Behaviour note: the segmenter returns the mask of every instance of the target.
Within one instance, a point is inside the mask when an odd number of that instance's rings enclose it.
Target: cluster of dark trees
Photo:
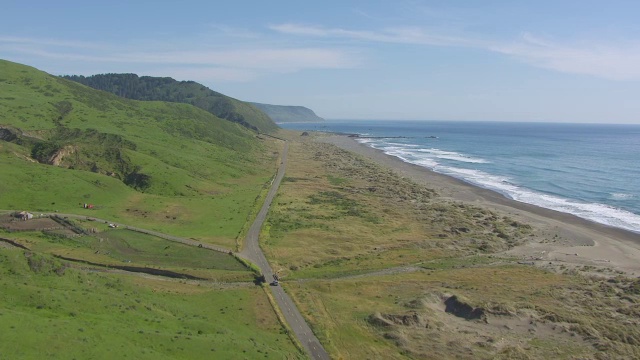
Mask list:
[[[194,81],[178,81],[168,77],[161,77],[139,76],[135,74],[115,74],[111,73],[95,75],[89,77],[74,75],[62,76],[65,78],[99,90],[106,91],[128,99],[147,101],[161,101],[185,103],[193,105],[211,113],[219,118],[234,122],[255,131],[267,131],[277,127],[267,115],[261,112],[249,111],[243,108],[251,106],[212,90]],[[259,124],[265,128],[260,129],[255,124]],[[257,118],[246,118],[252,116]]]
[[[65,78],[99,90],[106,91],[125,98],[146,101],[152,101],[156,100],[174,102],[185,102],[187,96],[177,84],[177,81],[168,77],[152,77],[146,76],[140,77],[135,74],[119,74],[112,73],[89,76],[89,77],[74,75],[62,76]]]

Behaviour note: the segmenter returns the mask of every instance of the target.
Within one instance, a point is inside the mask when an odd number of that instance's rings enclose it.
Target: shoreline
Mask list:
[[[524,260],[569,263],[576,265],[606,266],[635,275],[640,275],[640,234],[631,231],[602,224],[567,213],[549,209],[511,199],[495,191],[479,187],[453,177],[435,172],[427,168],[405,162],[397,157],[386,154],[382,151],[360,143],[345,135],[332,133],[318,139],[343,149],[363,156],[384,167],[391,169],[401,176],[409,178],[419,184],[435,190],[443,198],[475,205],[497,211],[538,228],[535,240],[507,252],[508,254],[520,257]]]

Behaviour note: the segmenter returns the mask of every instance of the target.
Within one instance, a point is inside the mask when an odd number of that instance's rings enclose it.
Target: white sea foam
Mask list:
[[[371,144],[374,140],[375,139],[367,138],[357,138],[359,137],[355,138],[356,141],[362,144]]]
[[[438,158],[462,162],[473,163],[488,163],[490,162],[484,159],[471,157],[466,155],[455,152],[446,151],[434,148],[429,149],[422,149],[416,150],[419,152],[432,155]]]
[[[385,143],[382,145],[374,145],[374,147],[383,149],[386,152],[392,155],[396,155],[400,153],[411,156],[413,158],[434,158],[469,163],[488,163],[490,162],[484,159],[471,157],[467,155],[455,152],[441,150],[434,148],[427,149],[423,148],[418,148],[420,145],[409,144],[389,143]]]
[[[510,178],[493,175],[474,169],[467,169],[449,166],[443,166],[436,159],[445,159],[473,163],[480,163],[487,162],[480,159],[474,159],[458,153],[443,151],[436,149],[408,149],[401,144],[393,144],[398,146],[391,146],[387,143],[382,146],[377,143],[375,147],[380,148],[386,153],[397,157],[407,162],[426,167],[434,171],[458,178],[477,186],[496,191],[514,200],[575,215],[595,222],[636,232],[640,232],[640,215],[604,204],[580,202],[538,192],[521,187],[511,182]],[[610,196],[619,199],[627,199],[634,196],[630,194],[614,193]]]
[[[387,142],[386,144],[394,146],[398,146],[411,148],[415,148],[420,147],[420,145],[414,144],[407,144],[391,142]]]
[[[611,193],[610,196],[612,199],[617,200],[627,200],[632,199],[635,197],[634,194],[622,193]]]
[[[636,232],[640,232],[640,216],[625,210],[602,204],[596,203],[586,203],[534,192],[529,190],[523,190],[511,197],[516,200],[559,211],[573,214],[580,217],[596,222]]]
[[[462,179],[470,183],[499,192],[515,200],[545,208],[572,214],[592,221],[636,232],[640,232],[640,216],[631,212],[604,204],[580,202],[534,191],[516,185],[509,182],[509,179],[488,174],[480,171],[447,167],[433,169],[440,172]]]

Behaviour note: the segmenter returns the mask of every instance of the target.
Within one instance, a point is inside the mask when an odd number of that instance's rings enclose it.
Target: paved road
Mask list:
[[[263,205],[254,222],[248,232],[245,241],[243,249],[240,255],[254,262],[261,270],[268,282],[273,281],[273,272],[259,245],[259,234],[264,221],[272,201],[276,194],[280,183],[285,173],[288,149],[288,143],[285,142],[281,164]],[[279,286],[270,286],[270,289],[276,302],[290,327],[309,355],[314,359],[330,359],[329,355],[322,346],[298,310],[295,304],[284,290]]]

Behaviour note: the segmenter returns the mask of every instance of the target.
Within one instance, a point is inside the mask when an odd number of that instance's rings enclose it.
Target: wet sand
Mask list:
[[[359,143],[355,139],[342,135],[327,135],[318,137],[319,141],[330,143],[371,160],[384,167],[392,169],[401,176],[411,179],[417,183],[437,191],[441,197],[478,206],[502,213],[534,227],[536,236],[528,243],[508,251],[507,255],[512,255],[540,266],[548,267],[585,265],[625,272],[630,275],[640,276],[640,234],[600,224],[568,214],[512,200],[496,192],[474,186],[452,177],[436,173],[426,168],[404,162],[398,158],[385,154],[381,151]]]

